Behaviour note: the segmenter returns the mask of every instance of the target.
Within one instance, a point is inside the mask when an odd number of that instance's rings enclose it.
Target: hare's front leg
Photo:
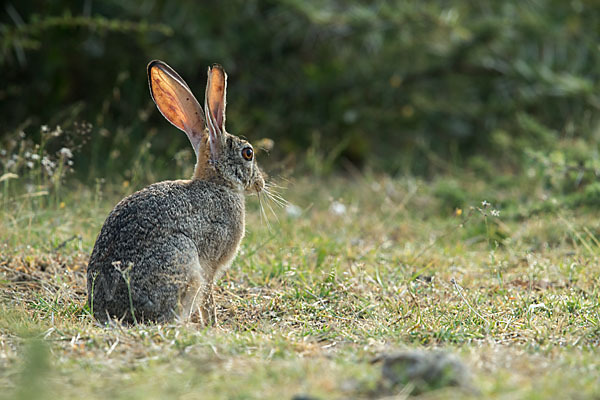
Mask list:
[[[216,324],[216,311],[213,296],[213,284],[215,275],[213,271],[204,267],[200,260],[196,259],[195,262],[188,266],[188,272],[187,285],[182,296],[183,300],[181,305],[182,307],[181,319],[184,321],[192,319],[197,323],[196,315],[202,325],[209,326]]]
[[[207,275],[200,261],[196,258],[194,261],[186,266],[187,276],[185,287],[182,288],[179,319],[182,321],[192,320],[194,322],[199,322],[205,326],[210,325],[210,311],[212,307],[212,282],[211,277]]]
[[[201,321],[204,326],[211,326],[216,325],[217,321],[216,312],[213,295],[213,285],[212,280],[208,282],[203,285],[202,301],[201,299],[200,309]]]

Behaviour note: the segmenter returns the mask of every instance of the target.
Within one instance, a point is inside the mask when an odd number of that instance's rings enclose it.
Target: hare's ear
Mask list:
[[[207,124],[210,140],[211,152],[214,160],[216,159],[222,146],[225,129],[226,88],[227,84],[227,76],[221,65],[215,64],[208,68],[208,77],[205,95],[205,112],[207,119]]]
[[[162,115],[175,126],[186,133],[197,155],[199,154],[199,149],[205,129],[205,119],[204,114],[200,105],[183,79],[170,67],[165,63],[158,60],[154,60],[149,63],[147,68],[150,90],[152,98]]]

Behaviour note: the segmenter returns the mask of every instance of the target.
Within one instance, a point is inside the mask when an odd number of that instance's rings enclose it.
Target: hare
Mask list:
[[[164,62],[156,60],[149,63],[147,69],[151,96],[160,112],[171,124],[185,132],[191,143],[197,159],[193,176],[190,180],[165,181],[151,185],[127,197],[118,203],[108,216],[96,241],[87,269],[88,304],[96,319],[103,322],[113,318],[127,322],[166,322],[174,319],[187,320],[198,309],[202,324],[208,325],[215,322],[216,314],[212,293],[213,282],[233,261],[245,231],[245,193],[261,192],[265,184],[261,171],[256,162],[252,146],[246,141],[225,131],[226,88],[227,76],[222,67],[216,64],[208,68],[208,79],[205,94],[204,112],[184,80]]]

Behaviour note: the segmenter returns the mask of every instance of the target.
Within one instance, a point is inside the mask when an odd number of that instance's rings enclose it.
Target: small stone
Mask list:
[[[292,397],[292,400],[317,400],[319,399],[315,397],[310,395],[304,394],[297,394]]]
[[[439,351],[413,350],[378,356],[373,362],[383,361],[380,386],[382,390],[391,390],[398,389],[408,384],[413,385],[414,389],[411,393],[416,394],[450,386],[470,388],[470,374],[466,365],[456,356]]]

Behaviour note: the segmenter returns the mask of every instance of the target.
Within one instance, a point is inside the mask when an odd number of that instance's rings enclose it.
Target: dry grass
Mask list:
[[[261,220],[254,198],[249,201],[248,233],[236,262],[220,282],[216,299],[219,309],[219,327],[204,329],[192,324],[100,327],[85,310],[85,267],[95,236],[111,206],[130,188],[111,188],[118,193],[98,202],[95,192],[84,188],[64,195],[64,206],[36,208],[34,201],[8,203],[0,221],[0,381],[7,397],[116,398],[288,398],[301,393],[323,398],[376,397],[380,366],[368,363],[375,355],[401,348],[440,348],[457,354],[472,370],[474,390],[447,388],[418,395],[423,398],[484,397],[503,398],[593,398],[600,395],[597,350],[600,338],[598,240],[600,225],[593,210],[527,215],[526,211],[543,193],[530,193],[530,188],[506,190],[477,180],[464,184],[470,206],[457,212],[427,184],[414,179],[370,178],[334,179],[317,183],[295,182],[285,192],[286,199],[303,210],[300,215],[275,207],[279,222],[272,218],[270,230]],[[527,204],[517,201],[525,195],[532,196]],[[498,218],[491,211],[504,204]],[[482,199],[493,204],[482,207]],[[405,388],[399,398],[411,392]]]

